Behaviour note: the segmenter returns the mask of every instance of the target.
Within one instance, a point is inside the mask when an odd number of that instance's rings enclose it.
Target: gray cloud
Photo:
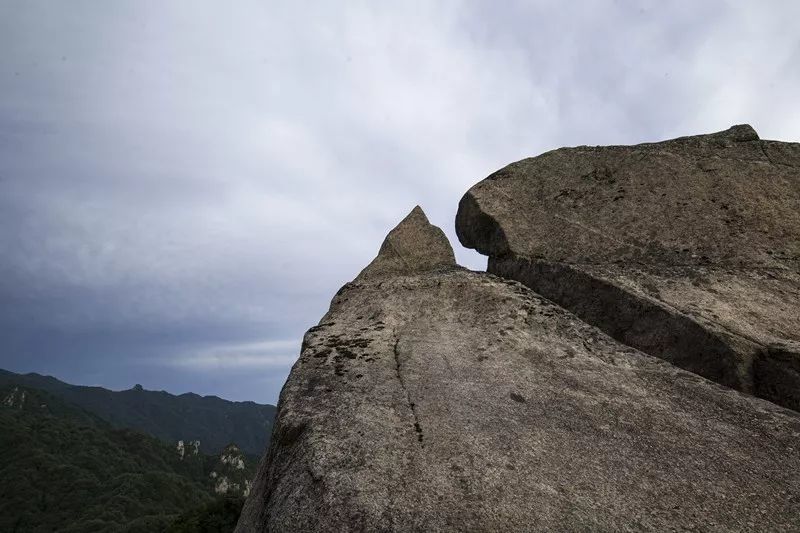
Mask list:
[[[642,142],[723,128],[748,121],[766,138],[800,140],[800,37],[795,27],[800,11],[797,2],[610,2],[551,3],[507,2],[309,3],[136,1],[59,3],[25,0],[0,4],[0,210],[0,298],[0,365],[12,370],[48,372],[67,380],[124,388],[141,381],[146,387],[217,394],[231,398],[273,401],[298,351],[301,334],[324,314],[333,293],[372,258],[386,232],[416,203],[456,242],[452,226],[458,199],[470,185],[506,163],[563,145]],[[482,269],[486,260],[456,245],[460,263]]]

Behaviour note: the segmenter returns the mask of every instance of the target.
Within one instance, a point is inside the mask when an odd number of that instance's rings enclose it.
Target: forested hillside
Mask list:
[[[268,444],[276,406],[245,402],[232,402],[213,396],[201,396],[191,393],[173,395],[163,391],[148,391],[139,386],[123,391],[112,391],[104,388],[70,385],[52,377],[32,373],[22,375],[0,369],[0,387],[7,385],[24,386],[44,390],[70,403],[78,406],[102,418],[118,428],[133,428],[157,437],[169,443],[181,440],[200,441],[202,450],[208,453],[220,453],[231,442],[236,443],[243,452],[252,456],[260,457]]]
[[[207,522],[221,527],[210,531],[228,531],[224,525],[231,517],[216,518],[214,512],[230,514],[239,501],[238,496],[217,502],[213,473],[219,468],[221,457],[190,453],[182,457],[175,448],[154,437],[132,430],[114,428],[107,422],[46,392],[26,387],[0,386],[0,457],[0,531],[106,531],[147,532],[162,531],[182,515],[182,524],[191,521],[195,508]],[[251,473],[252,463],[244,468]]]

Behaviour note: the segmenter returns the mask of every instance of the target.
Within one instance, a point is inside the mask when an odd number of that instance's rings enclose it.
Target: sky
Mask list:
[[[147,389],[217,395],[229,399],[274,403],[299,350],[303,332],[321,319],[335,292],[374,257],[386,233],[417,204],[448,234],[461,265],[484,270],[487,260],[458,244],[453,227],[458,200],[470,186],[508,163],[562,146],[638,143],[722,130],[739,123],[751,123],[763,138],[800,141],[800,2],[642,1],[301,2],[168,0],[88,1],[0,0],[0,369],[51,374],[67,382],[126,389],[139,382]]]

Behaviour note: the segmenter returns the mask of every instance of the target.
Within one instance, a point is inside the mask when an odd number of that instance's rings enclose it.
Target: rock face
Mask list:
[[[420,207],[416,206],[386,237],[376,257],[359,275],[355,281],[362,281],[389,275],[406,274],[428,271],[443,266],[452,266],[456,264],[453,251],[443,231],[439,228],[430,224],[426,216]]]
[[[622,344],[519,283],[456,267],[446,240],[415,210],[390,235],[373,264],[338,292],[324,318],[305,335],[301,354],[282,391],[270,449],[262,462],[236,531],[485,531],[754,530],[796,530],[800,504],[800,415],[763,400],[729,389]]]
[[[518,280],[622,342],[718,382],[798,410],[800,402],[800,144],[761,140],[751,126],[741,125],[722,132],[634,146],[563,148],[509,165],[472,187],[460,202],[455,229],[462,243],[489,256],[489,271],[503,277]]]
[[[177,442],[176,449],[178,454],[181,460],[185,458],[187,454],[195,456],[199,454],[200,450],[200,440],[188,441],[180,440]]]
[[[247,497],[251,491],[253,468],[248,467],[244,456],[241,450],[234,444],[229,444],[222,452],[217,463],[209,475],[214,486],[214,492],[217,494],[224,494]]]

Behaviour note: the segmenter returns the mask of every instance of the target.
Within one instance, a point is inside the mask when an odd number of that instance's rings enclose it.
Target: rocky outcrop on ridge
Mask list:
[[[272,438],[236,531],[452,531],[793,530],[800,512],[800,415],[759,398],[737,392],[619,342],[520,283],[456,267],[447,239],[416,209],[388,237],[374,263],[337,293],[326,316],[305,335],[302,351],[282,391]]]
[[[192,393],[173,395],[163,391],[150,391],[137,384],[129,390],[114,391],[100,387],[73,385],[52,377],[33,373],[19,374],[0,369],[0,387],[17,386],[42,390],[103,419],[118,428],[127,428],[147,433],[173,445],[180,439],[200,440],[204,453],[219,454],[229,442],[236,442],[247,455],[260,455],[267,446],[276,407],[249,402],[232,402],[213,396],[202,396]]]
[[[718,133],[632,146],[563,148],[511,164],[472,187],[460,202],[455,226],[461,243],[489,256],[489,272],[521,282],[625,344],[731,387],[800,411],[800,144],[761,140],[751,127],[743,124]]]
[[[253,467],[249,465],[243,453],[236,445],[232,443],[225,447],[216,464],[209,475],[214,486],[214,493],[223,495],[248,496],[251,489],[253,473]]]

